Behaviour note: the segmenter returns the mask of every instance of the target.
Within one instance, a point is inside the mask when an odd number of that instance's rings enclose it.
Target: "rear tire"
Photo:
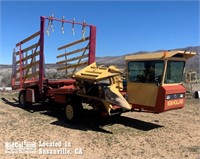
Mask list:
[[[71,101],[67,103],[65,107],[65,116],[68,123],[75,124],[79,122],[82,117],[83,108],[82,103],[77,101],[78,102],[73,102]]]
[[[26,97],[26,91],[25,90],[21,90],[19,93],[19,97],[18,98],[19,102],[19,106],[22,108],[25,108],[27,106]]]

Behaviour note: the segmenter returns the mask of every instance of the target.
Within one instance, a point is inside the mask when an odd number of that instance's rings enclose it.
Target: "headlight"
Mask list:
[[[170,95],[167,95],[166,98],[168,101],[170,99]]]
[[[185,94],[183,93],[179,93],[181,94],[170,94],[166,95],[166,100],[170,100],[174,99],[183,98],[185,97]]]

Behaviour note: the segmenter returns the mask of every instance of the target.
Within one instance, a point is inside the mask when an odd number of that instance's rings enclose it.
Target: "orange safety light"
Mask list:
[[[164,51],[163,54],[165,58],[167,55],[167,51]]]

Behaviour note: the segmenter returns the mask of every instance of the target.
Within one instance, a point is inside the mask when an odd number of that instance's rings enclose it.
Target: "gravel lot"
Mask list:
[[[138,112],[130,112],[122,114],[120,117],[102,118],[97,117],[93,111],[89,110],[85,110],[85,118],[77,125],[71,125],[66,123],[60,111],[56,109],[45,110],[48,106],[35,105],[34,107],[24,110],[18,107],[16,95],[11,93],[1,93],[0,96],[0,144],[0,159],[69,159],[73,158],[96,159],[108,159],[112,158],[129,159],[158,159],[162,158],[171,159],[200,159],[200,99],[187,99],[186,105],[183,109],[171,111],[159,114],[154,114]],[[24,149],[31,144],[31,149]],[[19,149],[24,152],[19,153]]]

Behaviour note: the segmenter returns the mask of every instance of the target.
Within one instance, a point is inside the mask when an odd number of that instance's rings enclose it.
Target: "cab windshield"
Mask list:
[[[166,84],[181,83],[183,79],[183,74],[185,63],[184,61],[170,61],[172,60],[168,61],[167,66],[167,67],[164,83]]]

